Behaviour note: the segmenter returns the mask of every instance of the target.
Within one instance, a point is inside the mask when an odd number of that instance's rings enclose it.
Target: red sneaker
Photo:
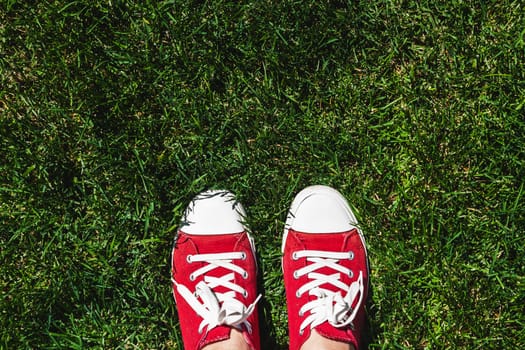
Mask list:
[[[358,350],[362,343],[361,336],[365,328],[365,305],[367,297],[369,272],[364,237],[357,225],[357,221],[346,200],[338,191],[326,186],[311,186],[301,191],[295,198],[289,211],[285,227],[282,247],[283,253],[283,268],[289,319],[289,328],[290,350],[299,350],[314,329],[323,337],[351,344]]]
[[[255,306],[260,297],[257,293],[255,249],[253,240],[242,223],[245,213],[242,206],[229,191],[207,191],[197,195],[187,208],[182,222],[175,239],[172,254],[172,271],[173,293],[177,306],[185,350],[198,350],[211,343],[229,339],[232,327],[238,329],[253,350],[259,350],[260,344],[258,317]]]

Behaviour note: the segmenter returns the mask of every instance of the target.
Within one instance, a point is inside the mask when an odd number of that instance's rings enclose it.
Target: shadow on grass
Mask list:
[[[263,349],[284,350],[288,349],[287,344],[278,344],[275,334],[275,328],[271,319],[271,305],[263,298],[262,298],[259,305],[259,322],[260,326],[261,348]]]
[[[276,329],[273,321],[271,317],[271,313],[272,307],[265,297],[266,293],[263,281],[263,272],[261,268],[262,264],[259,257],[257,257],[258,275],[257,282],[258,286],[258,290],[263,296],[259,301],[257,310],[259,317],[259,324],[261,343],[261,349],[284,350],[288,349],[288,344],[280,344],[277,342]]]
[[[374,281],[370,280],[369,285],[369,290],[366,305],[367,316],[366,319],[366,328],[365,333],[363,339],[363,349],[368,349],[370,343],[375,343],[379,336],[383,331],[382,327],[377,324],[377,319],[378,315],[376,306],[374,300],[374,291],[373,282]],[[369,267],[369,277],[371,274],[371,269],[373,268]]]

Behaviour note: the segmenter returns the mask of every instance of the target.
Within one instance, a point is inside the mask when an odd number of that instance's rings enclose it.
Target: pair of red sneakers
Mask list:
[[[325,186],[312,186],[304,189],[296,196],[289,211],[285,226],[282,247],[282,263],[288,310],[290,350],[299,350],[314,329],[325,338],[348,343],[359,349],[365,325],[365,304],[367,296],[369,275],[365,242],[354,215],[344,197],[335,189]],[[172,253],[172,271],[173,293],[177,305],[184,346],[188,350],[199,350],[212,343],[229,339],[232,327],[240,331],[251,349],[260,350],[259,324],[256,305],[261,296],[257,292],[256,265],[254,241],[244,224],[245,212],[242,206],[229,191],[207,191],[197,195],[187,208],[176,236]]]

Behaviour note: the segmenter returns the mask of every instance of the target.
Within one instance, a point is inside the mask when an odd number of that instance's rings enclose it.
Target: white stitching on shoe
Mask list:
[[[309,250],[295,251],[293,255],[298,258],[306,258],[309,264],[295,271],[294,276],[302,276],[306,275],[310,281],[302,285],[295,293],[298,297],[307,292],[312,296],[316,296],[317,298],[304,304],[299,311],[300,316],[309,311],[310,313],[301,324],[299,332],[302,334],[308,325],[311,329],[324,322],[328,321],[332,326],[340,328],[348,325],[353,326],[352,323],[362,303],[364,293],[363,274],[360,270],[358,279],[349,285],[347,285],[340,280],[340,272],[346,275],[353,276],[353,272],[349,269],[339,264],[340,260],[345,259],[352,260],[355,254],[346,252],[333,252]],[[329,275],[322,274],[314,271],[322,268],[330,268],[339,272]],[[335,292],[319,287],[324,284],[330,284],[338,288],[340,291]],[[342,297],[341,293],[346,291],[346,295]]]
[[[176,285],[177,290],[186,301],[203,320],[199,326],[199,332],[200,334],[207,325],[209,330],[221,325],[226,325],[240,328],[243,324],[250,334],[252,330],[251,324],[246,319],[253,313],[256,304],[262,296],[260,294],[253,303],[247,307],[235,297],[236,292],[246,297],[248,294],[247,290],[234,283],[235,273],[237,273],[244,277],[248,275],[248,272],[233,263],[233,259],[246,259],[246,253],[242,252],[232,252],[228,253],[191,255],[190,262],[203,262],[207,264],[193,272],[191,275],[194,279],[209,272],[214,269],[220,267],[224,268],[233,272],[220,277],[204,276],[203,281],[198,282],[194,293],[190,292],[188,288],[182,284],[178,283],[172,278],[172,282]],[[230,289],[230,291],[223,293],[216,292],[212,289],[221,286]]]

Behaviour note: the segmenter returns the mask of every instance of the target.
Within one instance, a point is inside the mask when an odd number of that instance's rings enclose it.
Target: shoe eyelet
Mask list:
[[[349,254],[349,258],[347,259],[352,260],[353,260],[355,256],[355,255],[353,251],[350,251]]]
[[[195,276],[192,274],[190,274],[189,277],[190,281],[195,281]]]
[[[296,291],[296,296],[297,298],[301,298],[301,293],[300,295],[299,291]]]
[[[292,259],[294,260],[298,260],[297,252],[293,252],[292,255]]]
[[[248,272],[244,271],[242,275],[242,276],[244,279],[248,279],[249,275]]]
[[[299,277],[298,273],[296,272],[298,271],[294,271],[293,274],[294,279],[298,279]]]
[[[243,297],[246,298],[248,297],[248,292],[249,291],[245,290],[243,292]]]
[[[355,277],[354,276],[354,274],[352,270],[349,270],[348,276],[351,278]]]
[[[299,311],[298,315],[300,316],[298,317],[303,317],[304,315],[304,313],[300,311]]]
[[[247,255],[246,254],[245,252],[241,252],[241,260],[246,260]]]
[[[193,257],[191,255],[187,255],[186,259],[188,263],[192,263],[191,257]]]
[[[304,330],[302,329],[299,330],[299,335],[303,336],[302,335],[304,334]]]

